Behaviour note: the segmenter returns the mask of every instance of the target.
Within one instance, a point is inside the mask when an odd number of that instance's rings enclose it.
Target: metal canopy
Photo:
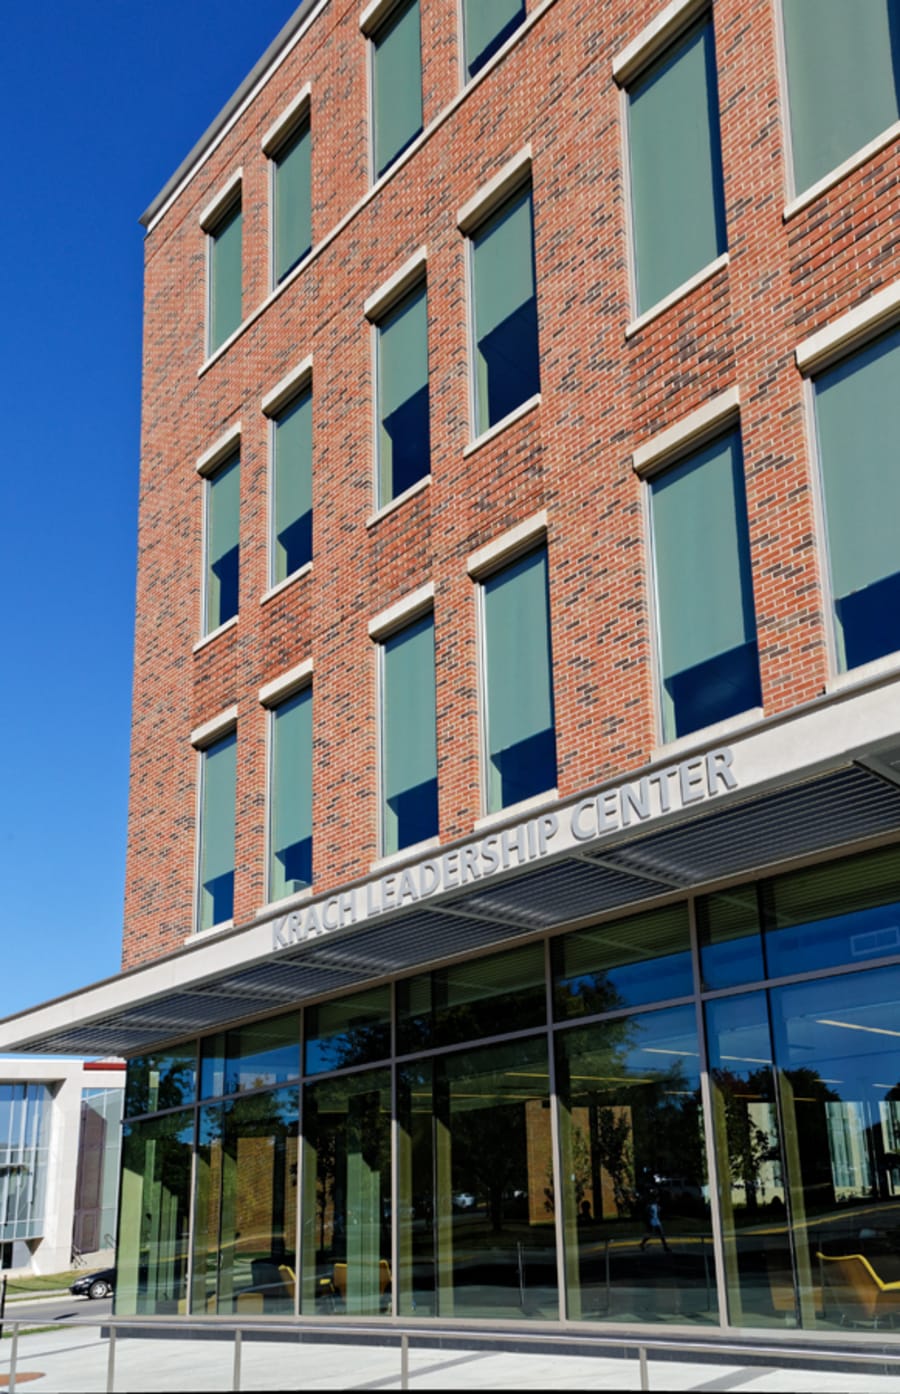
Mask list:
[[[312,998],[500,944],[588,917],[625,909],[651,898],[745,874],[754,875],[791,858],[813,855],[900,831],[900,786],[866,766],[854,764],[783,789],[733,801],[617,843],[575,852],[434,899],[298,945],[211,978],[144,999],[138,995],[115,1012],[72,1020],[40,1035],[16,1039],[16,1049],[42,1053],[132,1055],[159,1044],[209,1031],[248,1017],[290,1008]],[[78,994],[67,1002],[70,1018],[78,1013]]]

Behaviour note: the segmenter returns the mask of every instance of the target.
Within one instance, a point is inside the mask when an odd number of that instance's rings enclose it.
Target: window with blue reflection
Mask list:
[[[475,436],[482,434],[540,391],[540,369],[534,250],[532,189],[530,184],[501,207],[472,235],[472,275],[475,341]]]
[[[736,429],[654,476],[650,484],[663,737],[667,742],[761,705],[761,695],[753,588],[740,435]]]
[[[464,0],[464,26],[466,71],[469,78],[474,77],[489,61],[525,19],[525,0]]]
[[[299,1012],[250,1024],[206,1038],[201,1043],[201,1097],[206,1098],[283,1084],[298,1078],[300,1073]]]
[[[578,1017],[614,1011],[631,1006],[688,995],[693,989],[687,906],[680,904],[629,919],[580,930],[557,939],[551,945],[554,982],[554,1013],[557,1019]]]
[[[783,876],[763,885],[763,902],[766,926],[765,945],[769,976],[775,977],[890,956],[900,952],[900,849],[889,848]]]
[[[817,437],[826,523],[837,667],[846,671],[900,650],[900,557],[898,553],[896,520],[900,511],[900,471],[897,467],[897,442],[900,431],[900,397],[895,389],[900,373],[900,329],[895,328],[818,375],[814,382]],[[900,4],[896,21],[900,33]]]
[[[791,1198],[799,1279],[811,1290],[802,1324],[817,1325],[818,1306],[813,1297],[815,1286],[824,1282],[832,1310],[844,1311],[849,1320],[857,1315],[833,1258],[860,1252],[883,1281],[891,1279],[896,1261],[897,1197],[900,1192],[900,1027],[900,966],[784,986],[770,993],[772,1020],[785,1137],[795,1139],[793,1156],[787,1155],[793,1173]]]
[[[759,981],[765,976],[757,884],[733,888],[701,899],[697,905],[697,922],[703,984],[706,989],[721,989]]]
[[[305,1069],[308,1075],[360,1065],[383,1059],[390,1054],[390,1021],[391,1003],[390,986],[386,985],[307,1008],[305,1016]]]

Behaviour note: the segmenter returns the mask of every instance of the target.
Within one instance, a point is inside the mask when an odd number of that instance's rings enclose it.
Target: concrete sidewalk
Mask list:
[[[609,1354],[503,1351],[454,1342],[438,1349],[412,1342],[409,1352],[409,1388],[413,1390],[565,1389],[578,1390],[640,1390],[640,1367],[633,1347],[624,1359]],[[387,1390],[402,1388],[400,1343],[284,1337],[245,1332],[241,1343],[239,1388],[244,1391]],[[728,1360],[658,1359],[651,1354],[647,1364],[651,1391],[739,1391],[754,1394],[898,1394],[900,1369],[891,1374],[837,1371],[811,1361],[808,1367],[741,1365]],[[116,1341],[114,1390],[124,1394],[164,1394],[168,1391],[218,1394],[234,1388],[235,1352],[233,1339],[118,1337]],[[102,1394],[107,1388],[109,1345],[99,1326],[71,1322],[58,1329],[18,1337],[16,1384],[59,1394]],[[12,1341],[4,1338],[0,1352],[0,1385],[8,1384]]]

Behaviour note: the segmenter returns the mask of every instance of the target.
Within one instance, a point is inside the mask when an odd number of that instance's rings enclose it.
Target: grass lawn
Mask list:
[[[20,1295],[29,1295],[66,1289],[79,1277],[93,1270],[85,1268],[66,1270],[58,1273],[45,1275],[26,1275],[7,1279],[7,1300]]]

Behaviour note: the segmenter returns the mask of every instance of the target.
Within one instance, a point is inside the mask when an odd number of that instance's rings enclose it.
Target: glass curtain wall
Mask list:
[[[877,1330],[894,1323],[900,1270],[900,848],[892,846],[601,922],[331,999],[132,1062],[127,1079],[117,1312],[326,1313],[599,1322]]]
[[[53,1089],[42,1082],[0,1083],[0,1242],[7,1243],[40,1237],[44,1231],[48,1160],[50,1143],[50,1121]]]
[[[400,1311],[403,1315],[553,1317],[559,1313],[555,1256],[554,1185],[547,1036],[533,1035],[454,1050],[448,1048],[546,1025],[544,946],[538,943],[409,978],[397,983],[397,1048],[404,1059],[398,1070]]]

